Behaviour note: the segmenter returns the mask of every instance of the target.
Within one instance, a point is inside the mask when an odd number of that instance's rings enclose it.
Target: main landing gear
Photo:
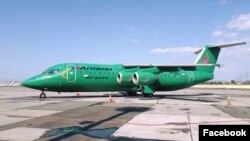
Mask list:
[[[46,95],[44,91],[42,91],[41,95],[40,93],[40,98],[46,98]]]
[[[155,90],[153,86],[144,85],[146,86],[141,86],[141,92],[143,96],[143,97],[147,97],[152,98],[153,94]]]
[[[137,96],[137,92],[127,92],[128,96]]]
[[[154,93],[142,93],[143,97],[147,97],[152,98],[153,94]]]

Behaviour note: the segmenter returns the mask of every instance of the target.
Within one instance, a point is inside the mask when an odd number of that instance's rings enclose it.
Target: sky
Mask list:
[[[196,58],[194,51],[207,45],[213,45],[238,42],[243,41],[249,42],[249,45],[223,49],[217,62],[224,65],[215,71],[215,80],[240,80],[250,79],[250,7],[249,9],[250,1],[244,0],[145,0],[24,0],[0,0],[0,80],[24,80],[43,71],[52,65],[71,62],[82,63],[111,64],[193,64]]]

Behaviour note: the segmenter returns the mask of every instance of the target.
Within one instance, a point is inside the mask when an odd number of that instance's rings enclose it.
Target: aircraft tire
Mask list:
[[[135,92],[127,92],[128,96],[137,96],[137,93]]]
[[[46,98],[46,94],[45,93],[41,93],[40,96],[40,98]]]
[[[143,95],[142,93],[143,97],[152,97],[153,95],[153,93],[143,93]]]

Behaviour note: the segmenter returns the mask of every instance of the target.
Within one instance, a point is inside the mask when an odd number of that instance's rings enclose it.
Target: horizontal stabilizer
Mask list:
[[[205,47],[212,48],[222,48],[235,46],[239,45],[243,45],[247,43],[245,42],[241,42],[237,43],[227,44],[220,45],[216,45],[212,46],[208,45]],[[195,52],[195,54],[199,54],[202,50],[203,49],[199,49],[199,50]]]
[[[237,43],[227,44],[221,45],[209,46],[210,47],[220,47],[218,48],[230,47],[239,45],[243,45],[247,43],[245,42],[241,42]]]

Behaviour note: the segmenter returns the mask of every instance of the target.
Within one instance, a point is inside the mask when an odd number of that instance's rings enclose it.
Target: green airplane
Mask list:
[[[131,95],[136,95],[140,91],[144,97],[152,96],[155,91],[168,91],[177,90],[189,87],[202,82],[210,80],[214,78],[214,71],[215,67],[220,65],[216,63],[221,49],[227,47],[246,44],[246,42],[241,42],[239,43],[211,46],[207,46],[195,52],[198,56],[194,64],[188,65],[155,65],[151,64],[147,65],[136,65],[114,64],[110,65],[102,64],[92,64],[70,63],[59,64],[49,68],[40,74],[23,81],[21,85],[27,87],[43,91],[39,94],[41,98],[46,98],[45,91],[64,92],[78,92],[113,91],[124,91]]]

